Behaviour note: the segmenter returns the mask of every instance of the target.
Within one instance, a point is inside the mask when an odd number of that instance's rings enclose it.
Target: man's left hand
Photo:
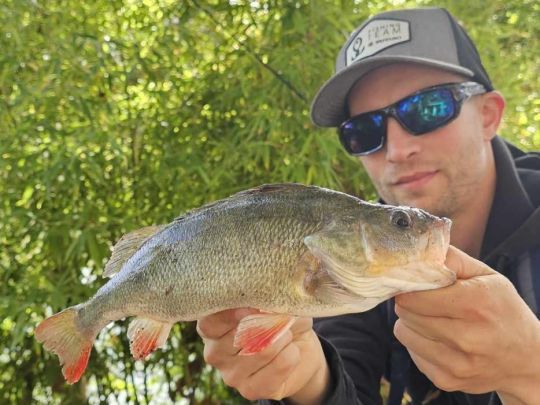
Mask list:
[[[510,281],[481,262],[451,246],[447,255],[446,266],[458,274],[456,284],[441,289],[402,294],[396,297],[396,313],[399,318],[394,327],[395,336],[408,350],[417,367],[439,388],[446,391],[462,391],[470,393],[480,393],[496,391],[506,404],[540,404],[540,322],[519,295]]]

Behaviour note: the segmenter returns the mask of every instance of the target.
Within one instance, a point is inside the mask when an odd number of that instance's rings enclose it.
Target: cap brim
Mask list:
[[[365,60],[357,62],[336,74],[323,85],[315,97],[311,107],[311,119],[316,125],[324,127],[337,127],[349,117],[345,110],[347,97],[353,85],[364,75],[373,69],[394,63],[402,62],[415,63],[434,67],[471,77],[475,76],[472,71],[461,66],[423,58],[407,56],[375,56]]]

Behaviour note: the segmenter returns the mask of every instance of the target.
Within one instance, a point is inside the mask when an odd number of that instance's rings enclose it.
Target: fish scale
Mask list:
[[[296,184],[276,184],[250,189],[184,214],[166,225],[145,227],[123,236],[115,246],[103,275],[112,278],[88,301],[65,310],[43,321],[36,329],[35,337],[60,358],[66,380],[70,383],[78,381],[85,369],[94,340],[101,329],[110,322],[135,315],[127,330],[132,353],[136,359],[142,359],[164,344],[172,325],[179,321],[188,321],[229,308],[250,307],[264,311],[241,319],[233,342],[243,356],[263,350],[290,327],[296,316],[327,316],[368,310],[382,301],[401,292],[443,287],[455,281],[455,275],[443,265],[449,238],[450,221],[430,215],[418,209],[367,203],[353,196],[319,187]],[[71,345],[60,345],[61,341],[70,341]]]

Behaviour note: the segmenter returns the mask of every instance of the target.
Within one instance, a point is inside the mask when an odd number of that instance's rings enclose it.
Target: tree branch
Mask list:
[[[307,98],[287,79],[269,64],[264,62],[260,56],[247,45],[243,42],[239,40],[233,35],[227,34],[232,40],[242,48],[259,63],[266,69],[271,72],[274,76],[293,92],[293,94],[299,98],[303,101],[307,103]],[[197,0],[191,0],[194,5],[208,16],[216,26],[220,27],[224,32],[226,27],[222,24],[213,16],[212,12],[207,9],[199,4]]]

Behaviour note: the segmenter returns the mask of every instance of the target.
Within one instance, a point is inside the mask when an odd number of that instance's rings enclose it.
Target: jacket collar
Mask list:
[[[492,141],[496,170],[496,189],[490,212],[482,246],[480,258],[486,259],[495,250],[519,228],[531,215],[535,209],[518,175],[518,173],[508,146],[498,135]]]

